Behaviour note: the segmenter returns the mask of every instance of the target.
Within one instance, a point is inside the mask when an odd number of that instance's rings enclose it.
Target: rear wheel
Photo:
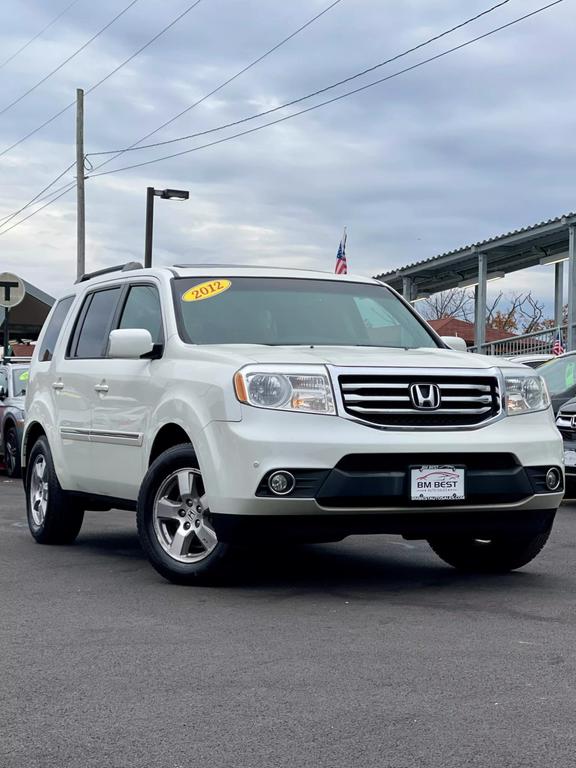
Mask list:
[[[525,533],[502,535],[489,539],[479,539],[462,537],[429,539],[428,542],[435,553],[448,564],[460,570],[472,572],[506,572],[520,568],[528,563],[537,556],[548,540],[552,526],[551,522],[545,529],[537,533]]]
[[[17,433],[15,427],[9,427],[6,433],[4,445],[4,452],[6,471],[9,477],[17,478],[21,476],[21,467],[19,451],[19,445]]]
[[[150,467],[143,482],[138,501],[137,519],[139,535],[143,548],[155,569],[163,576],[174,583],[191,584],[208,581],[223,571],[230,545],[219,542],[211,522],[211,514],[206,502],[203,480],[193,448],[189,445],[181,445],[170,449],[159,456]]]
[[[39,544],[72,544],[80,531],[83,520],[84,512],[70,496],[61,487],[56,475],[50,450],[46,437],[41,436],[32,448],[28,462],[25,483],[28,523],[32,535]]]

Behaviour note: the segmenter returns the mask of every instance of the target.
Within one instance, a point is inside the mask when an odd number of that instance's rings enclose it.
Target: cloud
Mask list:
[[[570,40],[575,10],[567,3],[470,47],[351,98],[237,140],[121,174],[90,179],[87,184],[87,263],[91,269],[143,256],[145,188],[150,185],[190,189],[188,203],[156,202],[155,259],[159,263],[205,260],[303,266],[332,270],[343,224],[349,227],[349,269],[370,275],[573,210],[574,108],[569,99],[576,54]],[[129,145],[212,89],[329,3],[295,0],[288,4],[205,0],[184,20],[86,99],[86,149],[96,151]],[[382,3],[375,0],[344,0],[319,21],[251,71],[153,138],[162,140],[234,120],[302,95],[405,49],[485,8],[487,4],[416,0]],[[189,4],[185,1],[142,0],[75,60],[0,119],[0,148],[8,145],[74,99],[75,88],[96,83]],[[73,193],[0,238],[1,268],[16,272],[49,292],[60,294],[75,278],[75,214]],[[21,206],[74,159],[74,114],[72,110],[0,160],[0,218]],[[23,92],[115,15],[120,7],[114,0],[81,1],[59,23],[0,72],[3,106]],[[10,55],[62,8],[61,0],[46,0],[35,9],[14,9],[0,29],[0,49]],[[510,4],[472,25],[362,81],[392,73],[539,6],[535,0],[520,8]],[[532,270],[512,279],[514,286],[524,284],[550,301],[553,278]],[[128,153],[109,167],[137,162],[206,142],[201,139],[157,150]]]

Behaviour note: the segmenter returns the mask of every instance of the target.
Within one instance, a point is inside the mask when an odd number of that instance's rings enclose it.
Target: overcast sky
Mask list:
[[[154,259],[159,264],[206,261],[292,265],[332,270],[343,225],[347,225],[349,271],[371,275],[574,210],[576,142],[574,92],[574,1],[566,2],[465,49],[350,98],[254,134],[158,164],[87,181],[87,266],[92,269],[143,257],[145,187],[190,189],[189,202],[156,201]],[[193,11],[86,99],[86,152],[126,147],[193,103],[329,5],[329,0],[203,0]],[[164,140],[229,122],[304,95],[396,54],[490,6],[490,0],[342,0],[333,9],[267,59],[150,140]],[[128,12],[65,67],[0,117],[0,152],[72,101],[77,87],[89,89],[191,4],[191,0],[139,0]],[[73,192],[0,238],[0,271],[12,271],[56,296],[75,279],[75,201]],[[71,10],[23,52],[0,69],[0,111],[41,79],[114,17],[129,0],[79,0]],[[74,113],[72,109],[0,159],[0,218],[18,209],[74,160]],[[4,7],[0,39],[0,64],[72,2],[68,0],[14,0]],[[361,85],[439,52],[543,5],[545,0],[513,0],[481,20],[359,81]],[[552,290],[552,267],[520,273],[497,284],[499,289],[532,288],[548,301]],[[206,137],[156,150],[127,153],[106,169],[146,160],[206,142]],[[73,170],[55,186],[74,180]]]

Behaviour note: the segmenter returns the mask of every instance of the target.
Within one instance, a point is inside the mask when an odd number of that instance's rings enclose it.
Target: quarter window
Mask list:
[[[47,362],[52,360],[57,341],[66,318],[73,302],[74,297],[66,297],[58,302],[53,311],[42,339],[41,347],[38,356],[38,361],[43,362]]]
[[[109,333],[121,288],[117,287],[92,293],[86,298],[83,310],[80,315],[81,326],[78,332],[75,332],[71,350],[71,356],[79,358],[96,358],[103,357],[107,346]]]
[[[122,313],[118,329],[145,329],[149,331],[155,344],[162,343],[163,339],[162,318],[160,298],[156,287],[149,285],[137,285],[130,288]]]

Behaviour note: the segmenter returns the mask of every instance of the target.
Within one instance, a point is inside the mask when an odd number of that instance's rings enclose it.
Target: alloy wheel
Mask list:
[[[5,445],[6,462],[10,474],[13,474],[15,471],[17,463],[17,446],[15,445],[9,436]]]
[[[202,561],[214,550],[218,543],[216,534],[210,522],[210,513],[207,507],[201,473],[196,468],[184,468],[176,471],[169,475],[160,486],[154,502],[153,517],[154,532],[159,543],[165,553],[175,560],[182,563],[196,563]]]
[[[44,456],[40,453],[37,457],[31,470],[30,488],[29,492],[32,518],[36,526],[41,527],[45,519],[48,506],[48,484],[46,477],[47,464]]]

